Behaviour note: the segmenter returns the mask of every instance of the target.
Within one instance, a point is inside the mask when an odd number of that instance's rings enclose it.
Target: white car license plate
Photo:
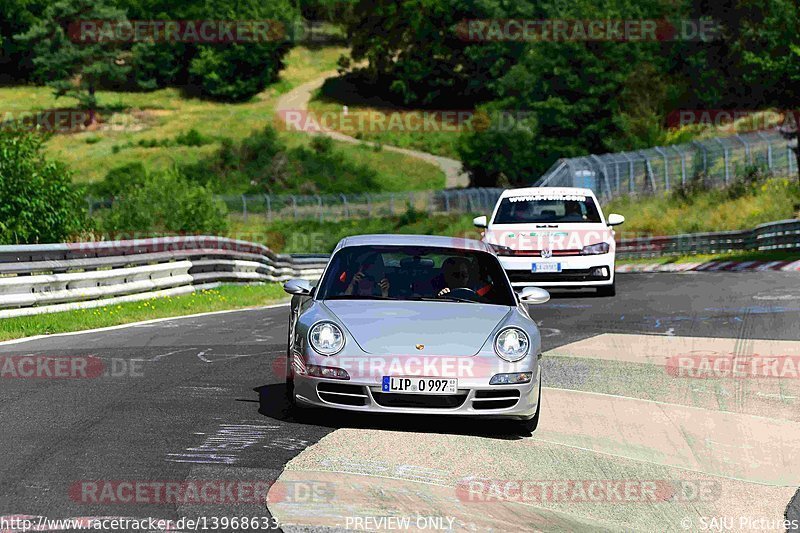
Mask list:
[[[456,378],[409,377],[397,376],[383,376],[382,381],[382,392],[425,394],[456,394],[458,387]]]
[[[532,263],[532,272],[536,273],[541,272],[561,272],[562,270],[561,263]]]

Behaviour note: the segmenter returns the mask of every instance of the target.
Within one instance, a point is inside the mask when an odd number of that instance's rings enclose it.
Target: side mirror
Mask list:
[[[479,216],[474,218],[473,221],[473,225],[478,228],[487,228],[488,224],[487,218],[484,214],[484,216]]]
[[[521,301],[530,304],[543,304],[550,300],[550,295],[548,291],[537,287],[524,287],[519,296]]]
[[[284,289],[288,294],[297,295],[301,295],[305,296],[310,295],[313,289],[312,284],[308,280],[302,279],[294,279],[287,281],[284,285]]]
[[[607,222],[609,226],[614,226],[622,224],[625,222],[625,217],[621,215],[612,213],[611,215],[610,213],[607,219]]]

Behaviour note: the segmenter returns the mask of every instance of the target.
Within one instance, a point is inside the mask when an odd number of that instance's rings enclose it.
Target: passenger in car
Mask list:
[[[386,297],[389,295],[390,283],[386,275],[384,262],[381,254],[375,253],[370,253],[362,257],[357,261],[358,269],[351,279],[343,294],[347,295],[370,296],[381,296]],[[347,273],[342,272],[343,281],[346,281]]]

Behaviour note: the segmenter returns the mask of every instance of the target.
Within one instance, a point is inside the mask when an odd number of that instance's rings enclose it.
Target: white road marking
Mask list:
[[[27,342],[43,339],[87,334],[92,333],[112,331],[127,328],[136,327],[148,324],[153,324],[175,320],[179,320],[232,313],[262,310],[290,306],[288,301],[282,303],[256,307],[200,313],[188,315],[160,318],[137,322],[99,328],[70,332],[47,334],[8,340],[0,342],[0,346],[17,344]]]

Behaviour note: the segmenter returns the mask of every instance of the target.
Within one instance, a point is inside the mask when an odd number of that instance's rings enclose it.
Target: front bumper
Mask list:
[[[537,364],[535,374],[531,382],[519,385],[487,385],[459,381],[459,389],[455,395],[424,395],[381,392],[380,382],[361,380],[332,380],[296,374],[294,378],[295,396],[298,403],[320,407],[329,407],[351,411],[378,413],[430,414],[456,415],[525,420],[535,415],[538,407],[539,389],[541,385],[541,366]]]
[[[574,288],[608,286],[614,284],[614,254],[605,254],[589,256],[574,256],[556,257],[546,260],[535,257],[514,257],[500,256],[499,259],[509,278],[514,288],[521,288],[530,286],[545,287],[570,287]],[[562,272],[532,273],[532,266],[533,262],[538,263],[544,262],[561,263]]]

